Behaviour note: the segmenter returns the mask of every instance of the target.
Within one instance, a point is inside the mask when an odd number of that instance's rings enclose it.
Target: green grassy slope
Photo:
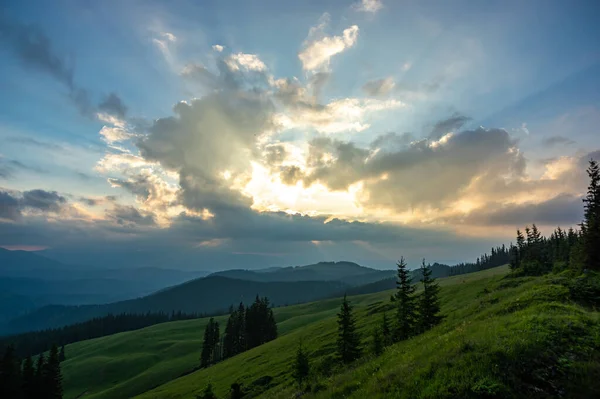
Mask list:
[[[446,318],[442,324],[427,333],[387,348],[383,356],[376,358],[367,356],[348,369],[341,369],[331,377],[318,377],[312,381],[313,392],[302,397],[337,398],[461,398],[562,397],[585,398],[600,392],[600,369],[597,349],[600,345],[599,313],[569,302],[567,289],[553,276],[502,279],[507,268],[503,267],[469,275],[458,276],[440,280],[442,311]],[[336,334],[336,314],[339,300],[335,300],[282,309],[288,316],[281,324],[284,334],[276,340],[215,365],[169,382],[139,396],[143,398],[194,398],[208,383],[212,383],[219,398],[226,398],[231,382],[241,382],[257,397],[293,398],[297,391],[292,382],[290,366],[298,343],[303,340],[314,368],[318,368],[324,357],[332,353]],[[369,342],[370,330],[381,318],[381,312],[389,306],[389,292],[352,297],[366,346]]]
[[[135,331],[121,333],[109,336],[71,344],[66,347],[67,359],[62,365],[66,399],[75,398],[85,392],[85,398],[122,398],[135,396],[172,380],[192,370],[198,363],[202,342],[203,330],[208,319],[196,319],[162,324]],[[337,298],[310,303],[278,308],[274,309],[279,328],[280,338],[273,342],[226,361],[210,369],[214,370],[229,365],[235,368],[238,361],[256,352],[268,351],[264,358],[271,356],[271,350],[282,351],[282,369],[293,351],[289,353],[287,346],[296,344],[297,339],[306,328],[319,329],[321,325],[327,325],[331,330],[341,300]],[[460,284],[464,281],[474,281],[505,273],[507,268],[497,268],[478,273],[438,280],[442,286]],[[353,303],[361,310],[373,303],[383,301],[387,303],[391,291],[352,297]],[[224,316],[217,318],[223,329],[226,320]],[[282,375],[277,381],[284,382],[289,376]],[[248,382],[253,381],[251,375],[244,380]]]

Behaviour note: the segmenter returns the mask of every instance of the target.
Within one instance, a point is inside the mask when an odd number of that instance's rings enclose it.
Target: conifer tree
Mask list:
[[[345,294],[338,316],[337,357],[344,363],[349,363],[357,359],[361,356],[360,337],[356,329],[352,307]]]
[[[36,399],[36,389],[35,372],[31,356],[27,356],[23,362],[22,373],[22,390],[24,399]]]
[[[430,267],[425,265],[425,260],[423,260],[421,268],[423,288],[423,291],[419,298],[419,328],[421,332],[427,331],[438,323],[442,319],[439,315],[440,308],[438,296],[439,292],[439,286],[431,276],[432,272]]]
[[[400,260],[397,264],[397,279],[396,284],[397,288],[395,296],[395,303],[397,308],[396,313],[397,316],[394,337],[396,341],[404,340],[410,337],[414,332],[416,318],[415,311],[416,306],[414,292],[415,288],[412,284],[412,279],[408,270],[407,265],[403,257]]]
[[[16,356],[14,347],[10,345],[7,346],[0,362],[0,398],[20,398],[21,390],[21,373],[20,362]]]
[[[237,312],[237,319],[234,325],[235,327],[235,332],[236,336],[234,342],[234,350],[235,354],[241,353],[245,351],[247,347],[246,344],[246,308],[242,302],[240,302]]]
[[[385,346],[390,345],[392,342],[392,333],[387,316],[388,315],[384,312],[382,319],[381,330],[383,338],[383,342]]]
[[[214,336],[215,332],[214,324],[216,323],[211,316],[207,325],[206,325],[204,334],[202,352],[201,351],[200,367],[207,367],[213,362],[213,358],[214,348],[217,341],[218,343],[218,336],[216,337]]]
[[[293,376],[299,386],[301,387],[304,381],[308,378],[310,371],[310,366],[309,359],[307,355],[304,350],[302,343],[301,342],[298,346],[295,357],[293,367]]]
[[[382,333],[379,327],[375,327],[373,330],[372,351],[375,356],[379,356],[383,353],[384,345],[382,334]]]
[[[46,364],[46,360],[43,353],[38,356],[36,364],[35,377],[34,375],[35,385],[35,389],[36,397],[42,398],[45,394],[45,384],[46,382],[44,377],[45,373]]]
[[[245,394],[240,383],[232,383],[230,389],[230,399],[241,399],[243,398]]]
[[[229,317],[226,325],[224,337],[223,342],[223,358],[228,358],[235,355],[234,350],[235,330],[235,326],[234,324],[237,319],[237,315],[235,314],[235,310],[232,310]]]
[[[214,394],[212,385],[210,382],[205,388],[202,394],[196,396],[197,399],[217,399],[216,395]]]
[[[66,360],[65,351],[65,347],[66,346],[62,345],[59,354],[59,361],[62,362]]]
[[[43,382],[45,395],[43,396],[49,399],[61,399],[63,394],[62,383],[62,377],[60,367],[59,355],[57,346],[53,345],[49,353],[49,355],[43,371]]]
[[[581,227],[583,238],[583,253],[584,267],[593,270],[600,270],[600,168],[598,162],[590,159],[587,171],[590,181],[586,197],[583,199],[584,203],[584,220]]]

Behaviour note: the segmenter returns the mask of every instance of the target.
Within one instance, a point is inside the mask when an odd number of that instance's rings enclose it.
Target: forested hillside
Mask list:
[[[240,302],[249,303],[258,295],[269,297],[275,307],[305,302],[330,296],[345,289],[346,285],[339,282],[315,281],[287,282],[257,282],[213,276],[191,281],[142,298],[103,305],[83,306],[47,306],[22,317],[12,320],[2,329],[6,334],[57,327],[79,322],[109,314],[159,312],[170,313],[174,311],[181,311],[185,313],[225,313],[229,306]]]

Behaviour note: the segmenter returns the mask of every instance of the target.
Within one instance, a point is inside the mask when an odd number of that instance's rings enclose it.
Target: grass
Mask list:
[[[547,277],[506,279],[507,267],[500,267],[477,273],[440,279],[443,323],[427,333],[387,348],[382,356],[375,358],[368,355],[349,368],[334,368],[332,377],[326,371],[312,377],[310,397],[334,398],[351,397],[445,398],[458,397],[512,397],[517,386],[522,392],[522,397],[560,397],[560,388],[577,398],[577,387],[597,390],[600,377],[596,353],[583,355],[600,346],[598,313],[568,302],[568,290]],[[63,363],[65,398],[74,398],[86,391],[86,398],[121,398],[138,396],[142,398],[193,398],[211,382],[218,398],[227,398],[231,383],[239,382],[256,397],[290,398],[299,390],[293,383],[290,366],[298,343],[302,341],[309,354],[313,369],[328,369],[328,357],[333,353],[336,334],[336,316],[340,302],[338,298],[275,309],[280,335],[277,339],[208,368],[191,372],[198,362],[205,319],[167,323],[138,330],[69,345],[67,349],[68,360]],[[366,348],[373,328],[386,308],[393,315],[389,299],[391,291],[351,297]],[[226,320],[218,317],[222,326]]]

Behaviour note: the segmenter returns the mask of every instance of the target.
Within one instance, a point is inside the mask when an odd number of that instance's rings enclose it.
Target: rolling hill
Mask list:
[[[313,377],[313,391],[302,396],[330,398],[354,397],[440,398],[559,397],[551,394],[554,385],[563,387],[563,397],[587,398],[591,392],[599,393],[598,339],[600,332],[599,313],[570,302],[567,291],[556,279],[549,277],[504,278],[508,267],[500,267],[476,273],[440,279],[443,323],[424,334],[389,347],[380,358],[368,356],[347,368],[333,370],[331,376]],[[287,398],[297,395],[291,372],[291,365],[299,340],[307,348],[313,369],[324,367],[327,356],[332,353],[336,335],[336,314],[339,308],[340,298],[274,309],[280,333],[277,339],[205,369],[194,371],[198,361],[206,319],[174,322],[68,345],[63,370],[66,399],[75,398],[84,393],[86,398],[194,398],[210,382],[219,398],[227,397],[230,384],[239,382],[256,397]],[[364,345],[368,348],[372,326],[381,319],[383,311],[393,312],[389,303],[390,290],[378,293],[351,297]],[[226,319],[219,316],[218,320],[222,325]]]

